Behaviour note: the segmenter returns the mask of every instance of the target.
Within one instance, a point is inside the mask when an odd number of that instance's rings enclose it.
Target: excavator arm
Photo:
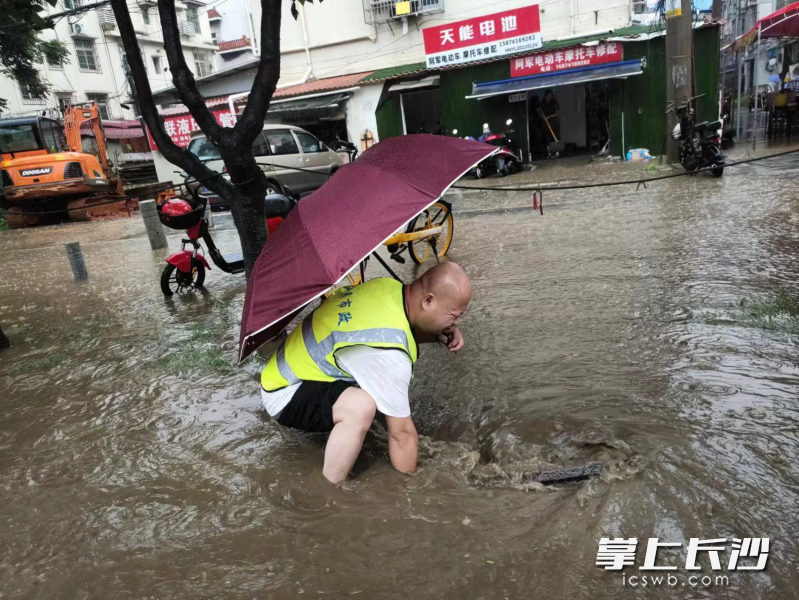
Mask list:
[[[104,134],[101,126],[99,108],[96,101],[89,102],[69,106],[64,112],[65,132],[68,146],[72,152],[83,153],[80,130],[83,123],[89,121],[98,145],[100,162],[106,177],[110,177],[112,173],[108,160],[107,147]]]

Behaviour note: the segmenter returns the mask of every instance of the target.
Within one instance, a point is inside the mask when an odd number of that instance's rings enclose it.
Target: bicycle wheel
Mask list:
[[[354,287],[361,283],[360,268],[358,265],[352,270],[340,281],[324,294],[325,300],[331,296],[340,288],[346,286]]]
[[[442,227],[441,233],[408,243],[409,254],[414,263],[422,265],[434,252],[437,257],[443,257],[447,253],[452,241],[454,225],[451,211],[442,203],[436,202],[425,211],[416,217],[409,225],[407,232],[418,231],[433,227]]]

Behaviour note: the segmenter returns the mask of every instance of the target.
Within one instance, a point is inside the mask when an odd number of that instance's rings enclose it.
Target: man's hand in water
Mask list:
[[[455,327],[450,327],[438,336],[438,342],[448,348],[452,352],[458,352],[464,345],[464,340],[461,331]]]

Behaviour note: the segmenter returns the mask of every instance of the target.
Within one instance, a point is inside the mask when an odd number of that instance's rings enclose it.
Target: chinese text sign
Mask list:
[[[519,77],[553,72],[616,62],[623,60],[622,43],[608,42],[592,46],[578,46],[537,53],[533,55],[511,59],[511,77]]]
[[[542,44],[540,33],[540,21],[538,5],[521,8],[433,27],[424,28],[423,33],[427,68],[439,68],[452,64],[460,64],[538,49]]]
[[[195,120],[191,115],[180,115],[182,116],[164,117],[164,126],[167,134],[177,146],[184,148],[188,146],[191,140],[191,133],[200,129]],[[233,127],[235,124],[235,119],[229,109],[224,109],[211,112],[222,127]],[[148,128],[147,133],[149,143],[152,150],[157,150],[156,144]]]

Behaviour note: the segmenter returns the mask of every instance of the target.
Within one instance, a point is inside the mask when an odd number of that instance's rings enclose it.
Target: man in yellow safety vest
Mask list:
[[[291,332],[268,362],[261,377],[263,403],[270,415],[282,425],[310,432],[330,432],[325,452],[323,475],[334,483],[344,480],[356,460],[376,412],[385,415],[389,433],[389,457],[394,467],[405,473],[417,469],[418,436],[411,417],[408,394],[413,365],[418,359],[418,343],[439,342],[455,353],[463,347],[463,337],[457,326],[471,299],[471,284],[461,266],[447,262],[435,266],[408,286],[391,279],[375,279],[358,286],[341,288]]]

